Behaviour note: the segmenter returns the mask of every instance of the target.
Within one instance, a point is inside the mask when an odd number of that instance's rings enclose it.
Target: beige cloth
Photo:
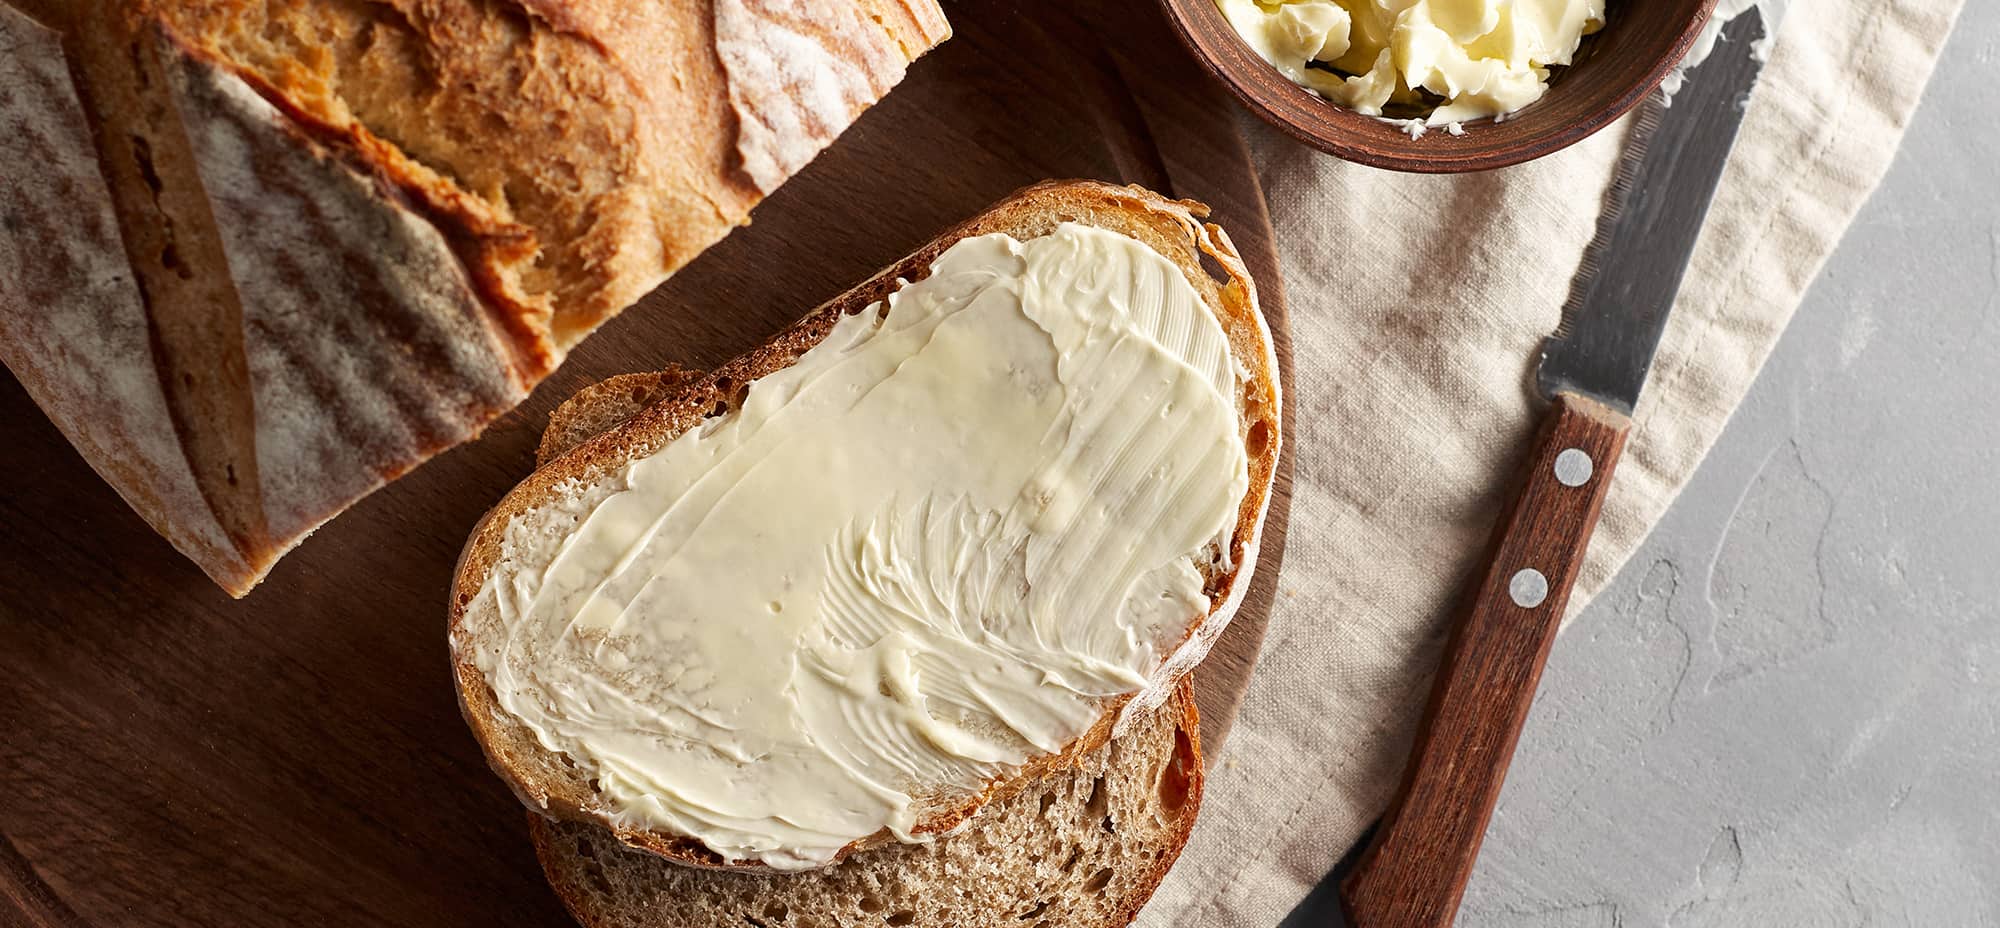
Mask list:
[[[1536,422],[1528,360],[1557,316],[1624,136],[1614,129],[1540,162],[1486,175],[1433,178],[1383,173],[1335,161],[1257,125],[1250,129],[1280,246],[1296,350],[1293,369],[1295,494],[1276,608],[1246,705],[1212,772],[1200,822],[1182,857],[1138,922],[1146,926],[1276,926],[1383,809],[1402,764],[1442,636],[1447,606],[1469,573]],[[1627,559],[1691,475],[1752,381],[1821,264],[1888,165],[1954,19],[1961,0],[1794,0],[1694,256],[1572,604],[1572,616]]]

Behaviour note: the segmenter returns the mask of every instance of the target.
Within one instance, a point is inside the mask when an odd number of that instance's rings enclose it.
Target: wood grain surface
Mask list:
[[[563,926],[570,921],[543,883],[522,830],[518,803],[486,767],[454,704],[443,630],[447,584],[462,541],[483,510],[526,473],[549,409],[580,386],[617,372],[719,363],[1012,189],[1053,176],[1134,182],[1210,204],[1253,270],[1289,376],[1290,348],[1269,223],[1231,103],[1179,46],[1151,0],[1089,0],[1065,4],[950,3],[956,37],[916,64],[903,84],[725,241],[591,339],[528,402],[473,443],[444,454],[336,519],[289,556],[248,600],[232,602],[150,530],[90,471],[9,375],[0,378],[0,718],[0,924],[36,926],[213,925]],[[1268,616],[1289,509],[1288,446],[1250,599],[1199,676],[1205,740],[1219,746],[1234,716]]]

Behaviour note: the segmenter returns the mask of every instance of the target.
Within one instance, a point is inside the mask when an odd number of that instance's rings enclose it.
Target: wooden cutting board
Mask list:
[[[331,523],[289,556],[247,601],[230,601],[152,532],[86,467],[10,376],[1,378],[0,507],[0,925],[568,925],[538,874],[514,799],[487,769],[453,702],[443,629],[447,584],[462,541],[483,510],[527,472],[547,411],[578,387],[611,374],[669,364],[708,367],[734,356],[820,302],[1017,187],[1052,176],[1133,182],[1210,204],[1252,268],[1289,377],[1289,338],[1268,220],[1232,106],[1175,43],[1150,0],[1093,0],[1071,4],[957,3],[947,8],[957,35],[914,66],[903,84],[725,241],[583,345],[560,373],[477,442],[441,456]],[[1290,496],[1287,450],[1250,599],[1199,676],[1204,738],[1213,748],[1225,737],[1258,652],[1281,557]]]

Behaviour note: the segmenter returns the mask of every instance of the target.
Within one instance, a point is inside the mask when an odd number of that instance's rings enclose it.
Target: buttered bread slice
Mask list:
[[[689,864],[794,869],[822,866],[861,846],[939,834],[1038,774],[1066,766],[1163,698],[1206,652],[1247,589],[1279,444],[1277,368],[1249,278],[1220,230],[1197,221],[1203,208],[1128,187],[1046,183],[1018,194],[820,309],[779,337],[536,471],[475,529],[457,574],[450,636],[463,709],[497,769],[529,804],[561,817],[604,824],[624,842]],[[1204,252],[1224,271],[1219,281],[1202,268]]]

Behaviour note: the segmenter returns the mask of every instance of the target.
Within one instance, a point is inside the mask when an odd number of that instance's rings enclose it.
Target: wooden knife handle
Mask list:
[[[1573,585],[1630,427],[1629,417],[1594,401],[1563,393],[1546,419],[1521,487],[1497,526],[1487,559],[1443,657],[1403,781],[1372,842],[1340,889],[1353,928],[1443,928],[1452,924]]]

